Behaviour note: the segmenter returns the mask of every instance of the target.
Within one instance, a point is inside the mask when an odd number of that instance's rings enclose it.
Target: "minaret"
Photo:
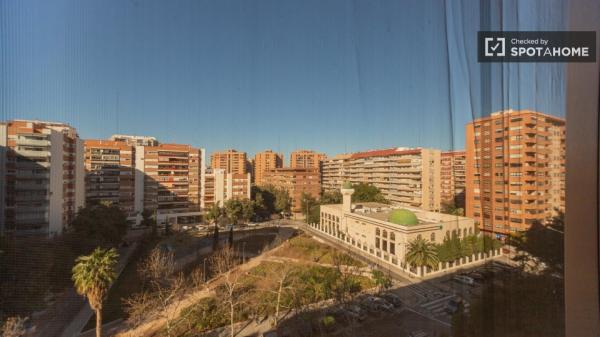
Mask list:
[[[354,188],[353,190],[352,185],[349,181],[345,181],[342,185],[341,189],[341,193],[343,197],[343,201],[342,208],[343,213],[351,213],[352,211],[352,206],[351,199],[353,192],[354,194]]]

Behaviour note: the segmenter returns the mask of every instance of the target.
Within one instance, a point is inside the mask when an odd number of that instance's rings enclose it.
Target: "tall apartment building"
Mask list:
[[[319,168],[279,168],[271,170],[265,172],[264,177],[270,184],[277,188],[281,188],[287,190],[292,200],[291,205],[292,212],[297,213],[301,212],[302,193],[306,193],[318,199],[321,191],[320,176]]]
[[[345,173],[345,162],[351,158],[351,154],[339,154],[331,158],[326,159],[323,163],[322,172],[322,184],[323,189],[331,191],[336,190],[341,186],[344,181]]]
[[[466,173],[465,169],[466,159],[466,151],[447,151],[441,153],[441,162],[440,166],[441,171],[440,175],[441,187],[441,202],[451,203],[452,201],[456,206],[464,209],[465,205],[465,195]]]
[[[237,173],[227,173],[222,169],[207,169],[205,176],[205,191],[203,196],[204,202],[204,208],[208,209],[209,208],[216,204],[223,206],[225,201],[235,199],[250,199],[251,195],[251,177],[250,173],[243,174]]]
[[[494,113],[487,117],[474,120],[466,126],[466,198],[467,202],[466,215],[475,219],[483,231],[496,233],[500,236],[513,232],[525,230],[536,221],[541,222],[555,214],[556,210],[564,211],[565,203],[565,120],[538,112],[524,110],[518,111],[508,110]]]
[[[203,184],[205,168],[204,149],[195,148],[189,145],[169,144],[161,144],[157,146],[135,146],[135,185],[134,208],[139,215],[144,209],[154,212],[159,223],[167,222],[174,224],[196,223],[200,221],[201,209],[203,205]]]
[[[84,158],[85,162],[86,178],[86,204],[92,203],[109,202],[118,206],[130,217],[135,215],[134,202],[135,178],[135,146],[131,145],[124,141],[100,140],[84,140],[85,153]]]
[[[13,231],[19,234],[50,235],[60,234],[74,218],[78,209],[84,206],[84,190],[83,143],[74,128],[66,124],[31,120],[15,120],[0,124],[0,231]]]
[[[257,152],[253,161],[253,169],[254,181],[256,185],[264,185],[264,173],[269,170],[283,167],[283,155],[280,153],[276,153],[271,150],[265,150],[267,151]]]
[[[122,135],[112,135],[109,140],[120,142],[124,142],[129,145],[134,146],[157,146],[160,144],[155,137],[144,136]]]
[[[290,153],[290,168],[314,168],[321,169],[323,161],[326,159],[326,155],[323,153],[319,153],[314,151],[308,150],[297,150]]]
[[[420,149],[393,148],[354,153],[347,158],[341,160],[337,159],[327,160],[323,166],[328,168],[328,175],[323,177],[323,184],[330,190],[337,189],[340,181],[349,181],[353,184],[363,183],[370,184],[378,188],[387,199],[394,204],[417,207],[430,211],[438,211],[440,207],[440,163],[441,151],[433,149]],[[339,171],[339,175],[334,174]]]
[[[212,153],[211,158],[211,169],[222,169],[229,173],[246,174],[248,170],[247,156],[245,152],[240,152],[233,149],[217,152]]]

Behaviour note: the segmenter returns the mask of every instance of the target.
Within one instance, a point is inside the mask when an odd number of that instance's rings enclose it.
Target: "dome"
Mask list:
[[[389,222],[400,225],[414,225],[418,224],[418,220],[415,214],[412,212],[408,210],[404,209],[396,209],[398,210],[394,210],[389,214],[388,219]]]
[[[347,181],[346,181],[342,184],[342,188],[345,189],[351,189],[353,188],[351,182]]]

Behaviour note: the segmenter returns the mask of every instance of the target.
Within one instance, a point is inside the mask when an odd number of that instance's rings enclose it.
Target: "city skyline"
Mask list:
[[[85,138],[105,139],[114,134],[152,135],[166,143],[183,143],[205,147],[209,153],[230,148],[242,149],[251,155],[268,148],[285,153],[301,148],[316,149],[329,155],[397,146],[438,148],[447,150],[464,149],[464,125],[473,119],[507,108],[533,110],[564,117],[564,66],[557,64],[481,65],[476,62],[475,36],[479,27],[477,3],[470,9],[449,2],[444,7],[415,2],[407,12],[404,5],[391,2],[377,6],[337,1],[326,4],[315,2],[264,5],[259,2],[181,3],[174,7],[167,3],[107,1],[100,6],[65,0],[51,3],[22,1],[17,3],[2,2],[1,19],[13,29],[1,32],[7,47],[0,66],[0,109],[2,120],[21,119],[57,120],[72,124]],[[518,5],[528,11],[547,10],[557,11],[546,17],[507,17],[500,23],[503,28],[559,30],[564,25],[561,7],[532,2]],[[491,97],[482,97],[477,89],[487,75],[494,86]],[[168,20],[157,30],[153,13],[163,13]],[[64,7],[76,15],[66,15]]]

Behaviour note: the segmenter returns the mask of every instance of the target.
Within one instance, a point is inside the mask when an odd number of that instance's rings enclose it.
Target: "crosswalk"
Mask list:
[[[438,299],[428,302],[421,304],[421,308],[433,316],[437,318],[442,318],[451,319],[452,315],[446,312],[446,308],[449,301],[453,299],[457,299],[457,295],[449,295]],[[465,312],[468,312],[470,305],[468,302],[464,301],[463,302]]]

